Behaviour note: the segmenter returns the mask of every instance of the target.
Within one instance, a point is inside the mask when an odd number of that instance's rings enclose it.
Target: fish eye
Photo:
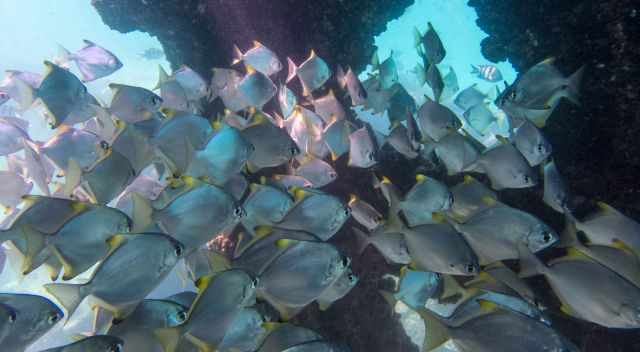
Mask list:
[[[49,316],[47,321],[48,321],[49,324],[52,325],[59,321],[60,317],[58,313],[52,312]]]
[[[160,97],[156,96],[152,96],[151,101],[154,106],[159,105],[162,103],[162,99]]]
[[[176,317],[178,321],[179,322],[183,322],[187,319],[187,315],[186,311],[182,310],[180,311],[179,311]]]
[[[508,98],[510,100],[515,100],[517,97],[517,93],[515,89],[513,90],[509,93]]]
[[[350,259],[347,257],[343,257],[341,261],[342,268],[343,267],[348,267],[350,263]]]
[[[337,173],[333,171],[331,171],[330,173],[329,171],[329,176],[330,178],[335,179],[337,177]]]
[[[110,350],[107,352],[123,352],[122,345],[123,344],[118,343],[118,344],[111,346]]]
[[[244,211],[242,207],[239,206],[235,208],[233,214],[234,212],[234,216],[239,218],[244,216]]]
[[[259,279],[260,278],[257,277],[253,278],[251,283],[251,287],[255,289],[256,288],[258,287],[259,283]]]
[[[294,156],[298,154],[299,152],[299,150],[297,146],[295,145],[293,145],[291,146],[289,151],[291,156]]]
[[[174,247],[174,252],[177,257],[180,257],[182,255],[183,251],[182,245],[178,244],[177,243]]]
[[[100,141],[100,143],[99,144],[101,149],[105,150],[105,151],[109,149],[110,146],[109,145],[106,141]]]
[[[9,323],[14,323],[16,321],[17,317],[15,312],[13,311],[11,311],[9,317]]]
[[[374,154],[375,153],[371,152],[367,154],[367,157],[369,161],[374,161]]]
[[[544,232],[542,238],[545,243],[546,243],[550,242],[552,238],[551,234],[547,232]]]
[[[540,143],[540,144],[537,145],[537,149],[538,153],[543,153],[544,149],[544,145]]]
[[[531,177],[527,175],[523,175],[524,182],[528,184],[529,183],[531,182]]]
[[[475,271],[475,266],[472,264],[467,264],[466,269],[468,273],[474,273]]]
[[[344,217],[349,217],[351,215],[351,211],[350,208],[346,207],[348,208],[344,208],[343,213],[346,216]]]
[[[375,220],[377,223],[381,223],[383,221],[383,217],[381,216],[377,216],[376,215]]]
[[[350,282],[355,282],[356,280],[356,276],[352,273],[351,272],[348,276],[349,283]]]

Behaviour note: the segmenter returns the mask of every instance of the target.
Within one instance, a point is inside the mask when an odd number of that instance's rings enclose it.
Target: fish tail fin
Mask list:
[[[182,335],[182,330],[179,326],[177,327],[173,327],[157,329],[153,333],[163,348],[164,352],[174,352]]]
[[[417,63],[415,69],[416,76],[418,81],[418,84],[422,87],[426,83],[427,79],[426,69],[419,63]]]
[[[82,285],[78,284],[68,284],[52,283],[50,284],[45,284],[44,287],[46,291],[54,297],[62,306],[67,312],[67,321],[73,314],[84,298],[86,296],[81,292]]]
[[[36,98],[37,94],[35,89],[28,84],[22,80],[18,78],[16,78],[14,83],[18,93],[13,97],[19,105],[20,110],[26,110],[31,107]]]
[[[414,27],[413,31],[414,41],[414,47],[416,47],[416,48],[421,44],[422,40],[422,35],[417,27]]]
[[[160,89],[161,86],[169,80],[169,76],[167,72],[165,70],[162,65],[158,64],[158,81],[154,88],[151,90],[155,90]]]
[[[26,251],[25,251],[21,269],[23,275],[26,275],[35,269],[34,265],[34,261],[36,258],[45,247],[46,245],[46,237],[47,235],[40,232],[30,226],[21,226],[21,232],[22,236],[26,243]]]
[[[384,290],[378,290],[378,292],[382,297],[389,305],[392,313],[395,311],[395,307],[398,301],[392,292],[391,292]]]
[[[472,298],[478,294],[478,290],[474,288],[466,288],[460,285],[454,277],[450,275],[442,275],[442,288],[438,301],[441,303],[453,303],[460,304],[467,301]]]
[[[580,89],[583,76],[584,76],[585,66],[582,66],[574,73],[568,78],[567,82],[566,97],[572,102],[577,105],[581,105],[581,98]]]
[[[340,87],[343,89],[345,88],[347,84],[346,79],[346,75],[344,70],[341,65],[338,65],[337,69],[336,70],[336,78]]]
[[[288,69],[288,73],[286,81],[286,83],[288,83],[296,76],[297,72],[297,67],[296,65],[291,58],[287,57]]]
[[[153,218],[153,209],[149,200],[145,198],[140,194],[136,192],[132,192],[131,197],[133,204],[133,210],[132,214],[133,218],[133,226],[132,230],[134,233],[143,231],[146,228],[153,223],[152,216]]]
[[[233,53],[234,57],[232,63],[232,65],[235,65],[239,63],[243,60],[243,54],[237,45],[234,44],[233,49]]]
[[[543,262],[538,259],[532,251],[528,248],[527,244],[523,241],[518,243],[518,250],[520,261],[520,270],[518,274],[519,277],[524,278],[535,276],[539,274],[545,274],[548,269]]]
[[[480,72],[479,68],[474,65],[470,65],[471,67],[471,74],[476,74],[476,75],[480,73]]]
[[[70,63],[73,59],[74,58],[72,53],[68,51],[65,47],[60,44],[58,44],[57,53],[56,59],[54,61],[57,65],[66,68],[68,68]]]
[[[575,247],[582,245],[578,237],[577,232],[575,221],[569,216],[565,216],[565,227],[560,236],[560,240],[556,246],[562,248]]]
[[[355,227],[352,228],[352,229],[356,239],[356,251],[360,256],[364,251],[369,245],[370,243],[369,235],[368,237],[364,232],[359,229]]]
[[[421,350],[423,352],[431,351],[436,349],[446,342],[450,338],[449,329],[434,313],[425,308],[421,308],[416,311],[423,320],[426,328],[426,335]]]

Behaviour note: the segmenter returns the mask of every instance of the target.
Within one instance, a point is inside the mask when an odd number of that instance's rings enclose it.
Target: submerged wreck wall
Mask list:
[[[511,0],[469,0],[468,4],[476,9],[479,17],[477,23],[489,36],[482,43],[483,55],[491,61],[510,60],[520,73],[547,57],[556,57],[558,67],[566,74],[572,73],[582,65],[587,67],[582,88],[582,108],[563,102],[552,116],[544,131],[554,148],[553,153],[557,166],[567,179],[571,191],[579,198],[606,202],[635,219],[640,219],[640,139],[640,91],[637,86],[640,81],[640,69],[637,62],[640,57],[640,4],[633,0],[590,1],[586,0],[543,0],[533,1]],[[561,316],[553,317],[556,325],[586,352],[635,351],[640,350],[640,337],[635,331],[609,330]],[[526,210],[532,211],[557,227],[562,226],[562,219],[546,209],[534,209],[524,206]],[[511,202],[522,205],[539,196],[530,192],[508,192]],[[537,291],[548,289],[541,279]]]

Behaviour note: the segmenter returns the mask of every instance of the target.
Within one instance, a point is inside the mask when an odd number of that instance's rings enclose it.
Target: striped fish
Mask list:
[[[480,65],[476,66],[472,65],[471,64],[472,70],[471,74],[475,74],[477,77],[490,82],[498,82],[503,79],[502,75],[500,71],[496,66],[490,65]]]

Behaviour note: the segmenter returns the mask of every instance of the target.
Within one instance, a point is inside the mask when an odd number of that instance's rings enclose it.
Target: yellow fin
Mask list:
[[[177,346],[182,334],[182,329],[179,327],[171,327],[167,328],[163,328],[155,330],[154,334],[158,341],[162,346],[164,352],[175,352]]]
[[[574,247],[569,247],[571,248],[567,248],[567,253],[565,257],[565,258],[576,259],[587,259],[590,258],[583,253],[581,252],[576,248]]]
[[[495,303],[494,302],[482,299],[477,299],[477,301],[480,307],[484,312],[489,313],[495,312],[495,311],[499,309],[499,306]]]
[[[416,181],[419,183],[421,183],[427,180],[428,179],[427,176],[426,176],[422,174],[417,174],[415,177]]]
[[[268,235],[272,233],[273,232],[273,228],[269,226],[263,225],[262,226],[258,226],[254,228],[254,232],[256,236],[260,237],[260,238]]]
[[[469,184],[473,182],[475,182],[475,178],[469,175],[465,175],[464,178],[463,183],[465,184]]]
[[[448,327],[433,313],[425,308],[421,308],[416,311],[423,320],[426,328],[426,335],[422,347],[421,352],[427,352],[435,350],[446,342],[450,337]]]
[[[509,140],[505,137],[500,135],[495,135],[496,140],[498,140],[501,144],[505,145],[510,144]]]
[[[294,198],[296,202],[299,202],[305,199],[307,194],[305,190],[301,188],[294,188],[293,191]]]
[[[618,213],[618,211],[614,208],[607,204],[601,201],[598,201],[596,204],[601,211],[605,213]]]
[[[275,242],[275,243],[277,247],[281,249],[285,249],[299,242],[299,241],[291,239],[280,239]]]
[[[132,232],[140,232],[153,223],[152,217],[153,215],[153,209],[149,201],[137,192],[132,192],[131,197],[133,205],[133,209],[132,213],[133,223]]]
[[[118,248],[127,239],[127,235],[121,234],[115,234],[106,240],[106,242],[112,252],[115,248]]]
[[[208,285],[209,285],[213,278],[213,275],[208,275],[199,278],[195,281],[195,285],[198,289],[198,292],[201,292],[205,290]]]
[[[483,203],[484,203],[489,206],[495,206],[497,202],[497,201],[494,197],[490,196],[483,196],[482,199]]]
[[[351,206],[356,202],[358,201],[358,197],[354,194],[350,194],[350,198],[348,202],[348,205]]]
[[[263,176],[260,176],[259,180],[260,184],[265,185],[266,185],[267,181],[267,180],[266,176],[262,175]]]
[[[562,303],[560,307],[560,310],[564,313],[571,316],[574,316],[573,310],[565,303]]]
[[[631,254],[637,255],[635,251],[625,243],[623,241],[616,239],[615,238],[612,242],[611,246],[618,249],[622,250]]]
[[[62,264],[63,268],[63,273],[62,280],[65,281],[69,280],[73,278],[78,275],[75,270],[74,268],[67,260],[59,251],[55,246],[51,245],[50,244],[49,249],[60,262]]]
[[[184,335],[186,339],[198,348],[199,352],[213,352],[216,350],[215,347],[189,333],[188,333]]]
[[[381,183],[384,184],[390,184],[392,183],[390,179],[386,176],[383,176],[382,179]]]
[[[442,224],[446,222],[445,216],[442,214],[437,212],[433,212],[432,215],[432,220],[437,223],[440,224]]]

